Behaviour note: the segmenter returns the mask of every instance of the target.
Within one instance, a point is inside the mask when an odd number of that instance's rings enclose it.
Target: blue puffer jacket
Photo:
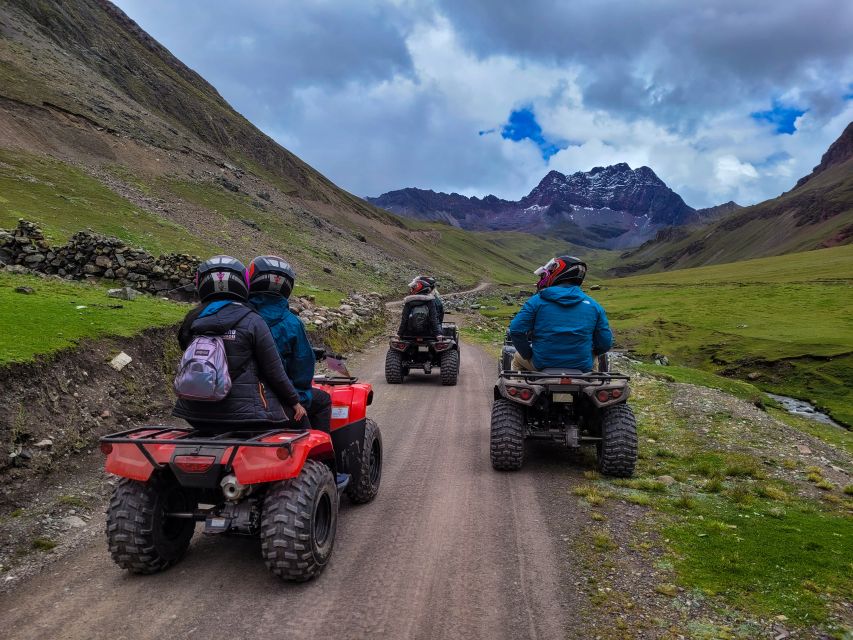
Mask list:
[[[301,403],[306,409],[310,406],[312,395],[312,382],[315,370],[315,357],[305,328],[302,322],[290,309],[288,300],[278,295],[268,294],[254,294],[248,299],[268,325],[276,344],[288,376],[297,390]]]
[[[593,369],[593,353],[600,354],[609,350],[612,345],[612,335],[604,309],[593,299],[585,294],[578,285],[557,285],[545,289],[528,300],[511,322],[510,331],[513,344],[521,356],[531,360],[537,369],[552,368],[565,368],[589,371]]]

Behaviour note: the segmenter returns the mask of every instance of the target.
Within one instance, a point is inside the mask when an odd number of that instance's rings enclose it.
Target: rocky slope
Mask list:
[[[284,253],[298,269],[301,280],[340,291],[396,291],[418,271],[436,272],[447,285],[475,283],[470,267],[456,255],[448,260],[445,245],[475,247],[479,254],[491,249],[492,241],[447,228],[414,227],[344,191],[267,136],[231,108],[210,84],[180,61],[107,0],[67,0],[60,2],[10,0],[0,5],[0,228],[12,228],[21,216],[40,225],[52,246],[61,244],[86,227],[152,253],[212,254],[226,251],[246,260],[260,253]],[[525,273],[536,265],[511,248],[485,266]],[[533,238],[512,241],[511,245],[532,245]]]
[[[611,271],[615,275],[700,266],[830,247],[853,242],[853,123],[849,123],[841,135],[829,148],[811,174],[800,179],[792,189],[776,198],[748,207],[736,209],[700,229],[687,233],[680,229],[662,229],[655,237],[638,248],[622,254],[622,263]]]
[[[606,167],[596,167],[587,172],[577,172],[568,176],[556,171],[550,171],[531,192],[518,201],[503,200],[491,195],[481,198],[410,188],[389,192],[368,201],[389,211],[424,220],[440,221],[467,229],[488,230],[530,230],[551,234],[586,246],[610,248],[636,245],[652,237],[660,228],[699,222],[717,213],[715,208],[697,211],[690,207],[649,168],[644,166],[633,170],[625,162]]]

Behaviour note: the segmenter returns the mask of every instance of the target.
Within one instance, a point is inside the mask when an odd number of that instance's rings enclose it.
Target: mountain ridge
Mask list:
[[[664,226],[689,224],[701,221],[705,215],[690,207],[646,165],[633,170],[626,162],[604,167],[594,167],[588,172],[580,171],[567,175],[555,170],[549,171],[529,193],[515,202],[488,195],[482,198],[410,187],[385,193],[377,197],[367,197],[367,201],[394,213],[419,219],[443,222],[466,229],[483,230],[534,230],[592,247],[610,248],[636,245],[653,236],[656,231]]]

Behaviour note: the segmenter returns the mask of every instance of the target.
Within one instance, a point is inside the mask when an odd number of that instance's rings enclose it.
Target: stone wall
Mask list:
[[[100,278],[129,286],[139,291],[186,300],[192,299],[193,292],[191,285],[195,271],[200,261],[198,257],[182,254],[169,254],[156,257],[141,249],[132,247],[117,238],[100,235],[89,230],[77,232],[65,245],[50,247],[40,228],[31,222],[20,220],[17,227],[11,230],[0,230],[0,263],[22,266],[37,272],[56,275],[71,280],[80,280],[88,278]]]

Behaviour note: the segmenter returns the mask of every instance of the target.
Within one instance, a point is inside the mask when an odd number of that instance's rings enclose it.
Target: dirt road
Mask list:
[[[282,638],[424,638],[573,638],[571,617],[578,608],[562,581],[559,556],[553,534],[548,532],[539,471],[500,475],[491,469],[488,456],[488,426],[495,361],[473,345],[464,344],[459,386],[440,387],[437,376],[414,375],[402,386],[387,386],[383,377],[384,343],[370,351],[355,373],[376,384],[376,400],[370,411],[383,430],[385,461],[381,491],[374,503],[356,507],[343,500],[334,557],[321,578],[305,585],[287,585],[270,575],[262,562],[257,541],[197,535],[185,560],[159,576],[130,576],[111,563],[102,536],[0,598],[0,636],[13,639]]]

